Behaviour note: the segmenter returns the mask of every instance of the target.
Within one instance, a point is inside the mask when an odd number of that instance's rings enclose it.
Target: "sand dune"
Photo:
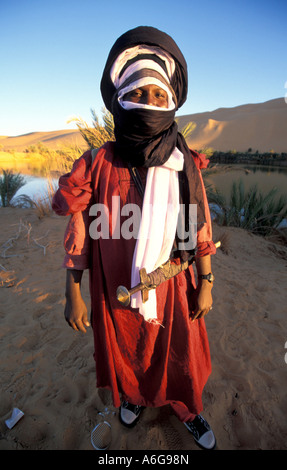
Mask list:
[[[169,406],[158,409],[146,409],[136,427],[130,430],[122,427],[108,391],[97,390],[93,358],[93,343],[91,329],[85,335],[75,332],[67,326],[63,316],[65,283],[65,273],[61,266],[63,255],[63,236],[67,219],[53,216],[39,220],[32,209],[1,208],[0,263],[7,271],[0,269],[0,356],[1,378],[0,421],[0,449],[38,449],[91,450],[90,438],[92,428],[103,419],[98,412],[103,412],[112,426],[111,450],[198,450],[186,429],[171,412]],[[214,307],[206,318],[212,356],[213,370],[204,392],[204,415],[212,425],[216,435],[218,449],[287,449],[287,402],[286,393],[287,365],[285,361],[287,334],[286,311],[287,249],[239,229],[214,227],[214,241],[221,239],[224,232],[229,238],[227,253],[220,249],[213,258],[213,269],[216,279],[213,291]],[[31,228],[29,239],[24,229],[11,248],[3,252],[3,244],[18,232],[20,220]],[[13,406],[19,408],[26,414],[10,431],[4,421],[10,417]],[[87,272],[83,284],[84,299],[89,303]],[[32,241],[41,237],[39,244],[46,245],[46,252]]]
[[[199,149],[207,147],[211,147],[215,150],[227,151],[229,150],[246,151],[251,147],[254,151],[265,152],[272,150],[276,152],[287,152],[287,104],[283,98],[279,98],[264,103],[243,105],[232,108],[221,108],[214,111],[179,117],[179,126],[183,127],[187,122],[192,121],[198,124],[189,139],[189,143],[192,148]]]
[[[56,149],[66,145],[77,145],[84,148],[85,146],[85,142],[81,136],[80,132],[77,130],[58,130],[60,131],[44,132],[33,132],[26,134],[18,136],[0,136],[0,145],[4,151],[11,149],[18,151],[22,151],[26,149],[30,146],[41,142],[47,147],[52,149]]]
[[[251,148],[256,151],[265,152],[272,150],[279,152],[287,152],[287,105],[283,97],[262,103],[254,104],[248,104],[231,108],[222,108],[209,112],[187,115],[178,117],[180,129],[189,121],[194,121],[197,125],[189,140],[190,146],[197,150],[208,147],[218,150],[226,151],[231,150],[245,151]],[[14,149],[20,151],[39,142],[51,148],[57,148],[63,145],[72,145],[76,144],[84,148],[86,144],[76,129],[51,132],[34,132],[20,136],[12,137],[0,137],[0,145],[4,149]]]

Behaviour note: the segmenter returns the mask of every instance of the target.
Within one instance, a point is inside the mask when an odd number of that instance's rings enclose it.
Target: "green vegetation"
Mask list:
[[[209,202],[212,206],[212,211],[215,216],[215,220],[219,225],[239,227],[246,229],[256,234],[265,236],[271,234],[273,230],[278,228],[281,223],[287,216],[287,200],[282,196],[278,198],[276,189],[271,190],[268,194],[264,195],[255,186],[246,191],[245,190],[242,180],[238,182],[234,182],[232,187],[230,196],[228,200],[222,194],[218,189],[213,189],[209,186],[207,189],[207,194]]]
[[[79,118],[73,118],[68,122],[75,122],[83,138],[86,142],[90,149],[98,148],[102,146],[106,141],[115,141],[114,132],[114,126],[113,117],[111,113],[103,107],[102,111],[103,117],[103,124],[100,124],[98,117],[94,109],[91,109],[93,128],[90,127],[83,119]]]
[[[19,174],[15,174],[10,170],[2,170],[3,174],[0,178],[0,194],[2,206],[6,207],[10,205],[12,199],[16,193],[25,183],[24,177]]]
[[[188,138],[193,131],[194,131],[196,127],[196,123],[192,122],[188,122],[182,129],[179,129],[180,133],[182,134],[185,139],[189,139]],[[176,122],[178,122],[177,120],[176,118]]]
[[[216,151],[212,151],[212,149],[208,149],[210,153],[209,156],[211,163],[230,164],[248,164],[265,165],[274,166],[287,165],[287,153],[283,152],[281,153],[277,153],[272,150],[260,154],[258,150],[254,151],[250,147],[246,152],[242,152],[234,150],[226,151],[228,152]]]
[[[25,152],[29,155],[33,154],[35,155],[39,155],[45,159],[43,165],[46,171],[46,175],[50,175],[51,171],[57,171],[60,173],[65,173],[71,170],[73,164],[75,160],[79,158],[85,150],[77,146],[63,146],[59,149],[51,149],[47,147],[41,142],[40,142],[35,145],[29,146]]]

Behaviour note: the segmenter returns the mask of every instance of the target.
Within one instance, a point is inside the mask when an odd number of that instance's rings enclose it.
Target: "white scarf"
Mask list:
[[[144,267],[148,273],[154,270],[169,259],[175,236],[179,209],[179,194],[178,171],[183,170],[183,155],[176,147],[166,163],[159,167],[152,167],[148,169],[147,179],[143,204],[141,222],[136,245],[133,258],[131,278],[131,288],[140,283],[139,270]],[[144,316],[145,320],[150,321],[157,320],[157,307],[155,290],[150,290],[148,300],[143,304],[140,292],[132,295],[131,304],[132,308],[139,308],[139,312]]]

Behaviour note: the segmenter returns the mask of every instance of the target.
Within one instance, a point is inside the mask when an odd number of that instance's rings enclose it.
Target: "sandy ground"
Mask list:
[[[109,391],[97,390],[93,357],[93,341],[91,329],[85,334],[77,333],[68,327],[63,316],[64,305],[65,273],[61,266],[64,253],[62,241],[67,219],[54,216],[38,219],[34,211],[29,209],[1,208],[0,261],[0,351],[1,383],[0,410],[0,449],[92,450],[90,439],[92,428],[104,418],[112,425],[110,450],[198,450],[190,434],[172,413],[168,406],[158,409],[146,409],[136,427],[130,431],[119,424],[118,410],[113,408]],[[286,288],[287,282],[287,248],[252,235],[240,229],[214,227],[214,240],[229,238],[213,258],[213,269],[216,279],[213,291],[214,307],[206,318],[212,356],[213,370],[204,392],[204,414],[216,434],[218,450],[259,449],[287,449],[287,399],[286,394],[287,364],[284,357],[287,352]],[[24,416],[10,431],[4,421],[10,417],[14,406],[24,411]],[[88,276],[85,272],[83,286],[84,297],[89,305]],[[11,246],[6,241],[16,237]]]

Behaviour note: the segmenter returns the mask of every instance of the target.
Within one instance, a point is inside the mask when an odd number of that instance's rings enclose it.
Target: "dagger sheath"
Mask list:
[[[149,290],[154,289],[164,282],[170,279],[186,269],[194,260],[194,256],[192,259],[180,264],[172,264],[169,259],[164,265],[159,267],[147,275],[145,268],[140,269],[139,273],[140,277],[140,283],[128,290],[125,286],[119,286],[117,289],[117,298],[120,303],[124,306],[128,306],[130,302],[131,296],[135,293],[141,291],[142,297],[142,301],[145,302],[148,300],[148,294]]]
[[[141,291],[142,299],[143,303],[148,300],[148,294],[149,290],[154,289],[164,282],[170,279],[186,269],[193,263],[195,259],[195,254],[193,257],[186,261],[182,263],[178,264],[173,263],[169,260],[165,263],[147,275],[145,268],[140,269],[139,273],[140,277],[140,283],[135,286],[129,290],[125,287],[120,285],[117,289],[116,296],[117,294],[117,300],[124,306],[128,306],[130,302],[131,296],[135,293]],[[215,244],[216,248],[218,248],[222,245],[220,241]]]

